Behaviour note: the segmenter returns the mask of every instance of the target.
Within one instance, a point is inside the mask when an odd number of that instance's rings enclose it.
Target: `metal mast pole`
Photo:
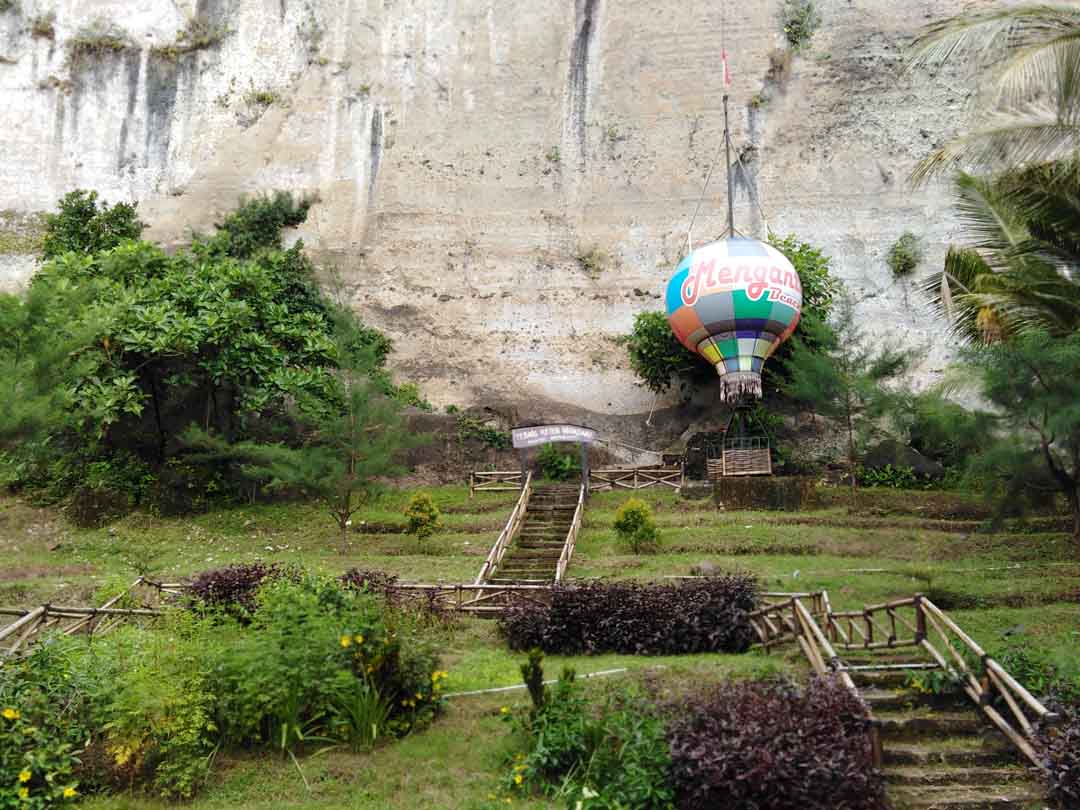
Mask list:
[[[735,237],[734,223],[733,200],[733,179],[731,170],[730,143],[731,145],[728,118],[728,94],[723,95],[724,121],[724,132],[727,178],[728,218],[728,233],[730,237]]]

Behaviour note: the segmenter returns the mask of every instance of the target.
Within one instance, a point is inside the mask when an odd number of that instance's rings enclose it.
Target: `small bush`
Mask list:
[[[1038,751],[1046,768],[1047,798],[1058,807],[1067,810],[1080,807],[1080,703],[1064,710],[1060,721],[1054,725],[1045,726],[1039,730]]]
[[[90,61],[121,53],[135,47],[128,33],[109,21],[99,19],[75,34],[67,43],[68,61],[72,68],[80,67]]]
[[[801,50],[808,46],[814,34],[821,24],[821,18],[813,0],[786,0],[782,12],[783,31],[788,42],[793,50]]]
[[[5,13],[14,9],[18,7],[15,0],[0,0],[0,13]]]
[[[51,11],[45,14],[39,15],[33,18],[30,23],[30,28],[31,36],[51,40],[55,39],[55,12]]]
[[[222,611],[242,621],[248,621],[256,608],[256,595],[263,584],[278,578],[284,574],[284,570],[277,563],[268,565],[262,562],[234,564],[223,568],[204,572],[196,576],[190,586],[189,593],[204,606]]]
[[[537,454],[537,461],[543,478],[554,481],[567,481],[581,473],[581,465],[576,450],[563,450],[554,443],[545,443]]]
[[[617,511],[613,525],[615,531],[620,540],[628,545],[635,554],[655,550],[659,541],[659,534],[650,507],[642,500],[635,498],[630,498],[621,505]]]
[[[922,259],[922,250],[918,238],[911,231],[905,231],[891,247],[888,256],[888,263],[894,275],[898,277],[910,275],[917,267]]]
[[[526,650],[536,647],[550,653],[575,654],[613,652],[634,654],[665,655],[704,652],[745,652],[755,638],[748,617],[757,606],[756,581],[751,575],[732,574],[679,584],[663,585],[622,582],[564,586],[553,589],[550,606],[522,602],[509,608],[499,620],[500,628],[512,650]]]
[[[610,264],[610,258],[608,254],[598,247],[594,246],[588,249],[583,249],[579,250],[575,258],[581,268],[587,276],[595,280],[599,277]]]
[[[520,794],[535,790],[566,801],[568,807],[587,807],[599,810],[664,810],[671,807],[673,794],[667,775],[670,759],[663,721],[657,712],[636,693],[610,698],[598,705],[584,696],[574,681],[573,671],[564,671],[556,687],[547,691],[543,700],[536,703],[525,719],[511,719],[528,742],[527,750],[516,757],[506,779],[509,792]],[[537,660],[530,654],[530,665],[523,665],[523,671],[539,672],[539,681],[544,676]]]
[[[887,463],[884,467],[876,468],[859,468],[857,475],[859,481],[863,486],[902,489],[909,489],[926,488],[926,481],[916,474],[913,468],[905,466],[895,466]]]
[[[458,413],[456,421],[459,441],[463,443],[469,440],[476,440],[493,449],[509,449],[512,445],[511,434],[488,425],[481,419],[459,412],[456,406],[451,405],[447,407],[447,413]]]
[[[111,249],[125,241],[138,239],[146,225],[137,218],[136,204],[118,203],[111,205],[103,201],[99,203],[96,191],[74,190],[60,200],[58,213],[45,216],[46,230],[42,248],[43,259],[55,258],[70,251],[89,254]],[[74,47],[82,47],[77,44],[81,35],[76,35]]]
[[[45,642],[37,644],[28,658],[0,666],[0,807],[39,810],[70,804],[77,800],[79,783],[75,773],[79,763],[75,753],[92,734],[86,720],[88,696],[91,687],[72,665],[69,649],[73,644],[65,639],[63,643]]]
[[[751,682],[727,684],[680,707],[668,731],[672,764],[671,773],[680,810],[791,810],[830,810],[841,807],[851,810],[877,810],[886,806],[882,775],[874,769],[868,712],[860,699],[835,679],[815,679],[803,690],[777,682]]]
[[[226,26],[216,25],[202,18],[194,17],[188,19],[187,23],[177,34],[175,42],[165,45],[157,46],[152,49],[153,54],[169,61],[175,61],[184,55],[216,46],[231,32]]]
[[[417,492],[411,498],[403,514],[407,520],[407,533],[416,537],[418,542],[422,543],[437,531],[443,527],[440,511],[430,495],[424,492]]]

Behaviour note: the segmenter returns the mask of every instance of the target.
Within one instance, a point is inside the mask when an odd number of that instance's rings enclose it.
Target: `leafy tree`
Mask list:
[[[990,113],[985,126],[947,142],[920,163],[912,175],[917,182],[940,173],[963,167],[973,171],[1001,171],[1075,156],[1080,146],[1080,10],[1072,5],[1031,4],[969,12],[930,23],[915,42],[912,64],[938,66],[950,61],[962,61],[977,79]]]
[[[111,249],[128,240],[138,240],[145,225],[137,217],[135,204],[119,203],[110,206],[103,201],[99,206],[97,191],[74,190],[60,200],[58,214],[46,215],[46,233],[42,245],[43,258],[51,259],[70,251],[78,253],[89,254]]]
[[[931,389],[917,394],[900,395],[890,415],[901,433],[907,437],[907,443],[918,452],[941,463],[944,467],[959,471],[972,459],[987,447],[987,437],[994,433],[996,418],[988,412],[967,408],[951,400],[940,390]]]
[[[967,244],[950,246],[942,270],[929,276],[921,286],[938,312],[950,322],[954,334],[968,342],[993,342],[1033,329],[1066,336],[1080,328],[1080,283],[1075,271],[1080,263],[1080,159],[1003,174],[989,180],[958,172],[955,181],[957,208],[968,236]]]
[[[42,266],[23,297],[0,296],[0,450],[6,445],[7,476],[31,483],[45,477],[63,489],[84,485],[89,464],[131,456],[162,469],[190,450],[180,438],[192,425],[228,444],[298,442],[296,435],[324,420],[355,409],[359,401],[375,403],[400,394],[385,366],[392,343],[346,310],[329,304],[314,283],[314,271],[300,244],[282,250],[280,228],[301,222],[311,202],[280,195],[254,199],[224,219],[215,234],[197,238],[190,249],[169,255],[148,242],[130,239],[112,244],[99,235],[116,231],[94,225],[102,216],[91,193],[68,194],[49,226],[48,239],[69,246]],[[203,459],[204,468],[228,480],[236,470],[229,458]],[[352,368],[368,390],[354,392],[341,371]],[[104,213],[120,219],[115,206]]]
[[[854,498],[858,461],[862,448],[878,429],[879,422],[895,402],[895,395],[884,386],[906,372],[907,362],[904,353],[888,348],[873,348],[857,326],[851,300],[844,300],[833,329],[816,322],[808,324],[808,333],[817,343],[811,346],[801,334],[794,337],[792,354],[785,364],[788,377],[782,388],[783,393],[813,409],[819,415],[839,421],[846,436],[848,471]]]
[[[1080,333],[1056,338],[1044,332],[1032,332],[1001,343],[968,350],[967,359],[981,374],[981,395],[997,407],[1005,425],[1012,429],[1012,435],[993,446],[980,461],[976,469],[999,486],[1006,498],[1030,497],[1055,491],[1065,494],[1073,519],[1073,537],[1080,555]]]
[[[628,351],[631,367],[647,388],[658,394],[670,389],[673,379],[684,378],[692,386],[704,386],[715,378],[715,371],[700,356],[684,347],[672,334],[665,312],[649,311],[636,315],[631,333],[622,340]],[[770,233],[769,242],[789,259],[799,274],[803,290],[803,322],[825,323],[832,311],[834,300],[841,289],[841,282],[830,274],[831,259],[818,249],[792,235],[783,237]],[[767,380],[774,379],[791,351],[790,344],[783,344],[765,370]],[[808,345],[814,345],[816,330],[812,333],[800,326]]]
[[[566,481],[581,473],[581,463],[576,450],[563,449],[555,443],[545,443],[537,454],[537,459],[542,475],[546,479],[554,481]]]
[[[417,538],[418,543],[422,544],[432,535],[442,527],[440,511],[431,496],[425,492],[418,492],[413,495],[404,511],[404,516],[408,519],[407,532]]]

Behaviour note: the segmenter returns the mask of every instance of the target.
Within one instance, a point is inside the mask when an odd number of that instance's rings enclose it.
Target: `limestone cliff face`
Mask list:
[[[663,283],[686,247],[688,224],[721,141],[723,88],[719,54],[724,42],[731,55],[737,227],[747,234],[794,233],[825,248],[855,295],[867,328],[911,346],[924,381],[944,364],[939,329],[906,283],[894,281],[884,259],[890,245],[908,228],[922,237],[931,267],[957,232],[946,187],[910,191],[905,180],[914,162],[967,121],[966,90],[955,77],[903,74],[901,48],[925,21],[959,10],[956,0],[817,0],[823,23],[808,50],[788,60],[778,1],[556,0],[17,0],[17,7],[0,15],[0,208],[10,221],[49,209],[74,187],[97,188],[107,200],[137,200],[156,240],[182,242],[191,229],[206,229],[242,195],[277,189],[317,193],[321,201],[298,235],[364,318],[394,336],[398,371],[439,404],[509,403],[523,416],[609,419],[648,411],[654,398],[636,384],[615,338],[627,332],[637,311],[660,308]],[[726,197],[720,165],[693,228],[698,244],[724,231]],[[192,18],[205,30],[228,31],[221,41],[187,53],[167,50]],[[33,266],[17,249],[0,257],[0,284],[17,284]],[[107,48],[78,48],[104,31],[120,40]]]

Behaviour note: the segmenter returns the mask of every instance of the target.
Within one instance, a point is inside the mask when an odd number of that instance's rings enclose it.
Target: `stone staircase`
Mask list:
[[[581,485],[574,483],[535,486],[529,499],[519,536],[514,544],[506,553],[501,563],[489,580],[490,584],[549,584],[554,580],[557,564],[574,517]]]
[[[1032,810],[1045,807],[1038,779],[1021,755],[1008,742],[982,715],[964,694],[935,695],[907,686],[910,677],[919,671],[892,669],[888,667],[925,663],[900,650],[843,654],[844,665],[857,668],[850,672],[880,729],[888,794],[895,810]]]

